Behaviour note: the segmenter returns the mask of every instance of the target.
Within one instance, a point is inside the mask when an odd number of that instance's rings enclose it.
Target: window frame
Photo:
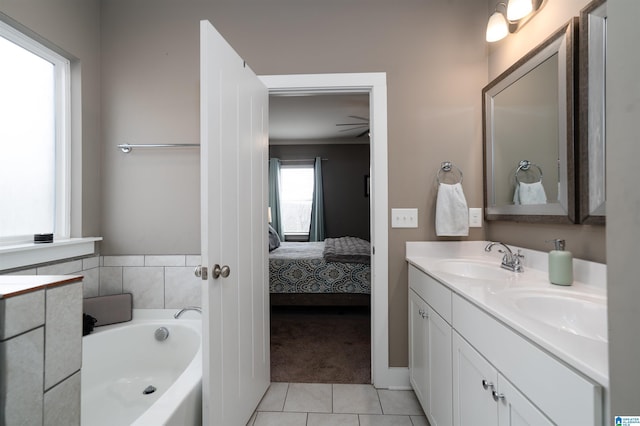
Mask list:
[[[54,239],[69,239],[71,227],[71,61],[24,32],[4,21],[0,20],[0,36],[54,65],[55,123],[55,158],[54,193],[55,205],[53,213],[54,219]],[[33,241],[33,235],[15,235],[11,236],[0,237],[0,245],[27,243]]]

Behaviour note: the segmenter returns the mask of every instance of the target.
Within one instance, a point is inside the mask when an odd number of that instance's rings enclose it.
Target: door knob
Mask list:
[[[216,279],[222,276],[223,278],[227,278],[230,274],[230,269],[228,265],[224,265],[221,268],[219,264],[215,264],[212,273],[213,278]]]

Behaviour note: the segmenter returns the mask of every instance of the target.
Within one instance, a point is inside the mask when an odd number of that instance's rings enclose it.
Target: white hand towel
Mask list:
[[[436,232],[437,236],[468,236],[469,227],[468,210],[467,203],[462,188],[461,183],[451,184],[440,183],[438,189],[436,208]]]
[[[530,205],[537,204],[547,204],[547,198],[542,182],[538,181],[533,183],[526,183],[522,182],[517,185],[514,194],[514,204]]]

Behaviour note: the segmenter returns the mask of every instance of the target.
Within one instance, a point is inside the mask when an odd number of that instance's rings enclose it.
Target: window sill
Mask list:
[[[16,245],[0,246],[0,271],[17,268],[76,257],[90,255],[95,253],[95,243],[101,241],[103,237],[89,237],[85,238],[74,238],[54,241],[53,243],[39,244],[29,243]]]
[[[309,234],[307,233],[287,233],[286,232],[284,241],[291,242],[308,242],[309,240]]]

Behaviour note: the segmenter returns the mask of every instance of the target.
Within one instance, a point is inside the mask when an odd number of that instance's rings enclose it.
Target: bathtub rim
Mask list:
[[[200,335],[200,344],[195,354],[185,369],[165,392],[162,396],[158,399],[131,424],[131,426],[141,425],[165,425],[177,414],[184,399],[192,397],[198,387],[197,396],[201,399],[202,367],[202,332],[201,321],[197,312],[187,312],[179,320],[172,317],[179,309],[133,309],[133,317],[131,321],[96,327],[92,333],[82,338],[92,338],[106,332],[139,324],[164,325],[177,325],[195,330]]]

